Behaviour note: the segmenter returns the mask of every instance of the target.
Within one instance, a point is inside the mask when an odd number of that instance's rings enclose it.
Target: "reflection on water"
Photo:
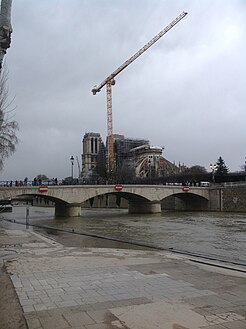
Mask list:
[[[97,209],[83,210],[81,217],[65,218],[54,218],[54,209],[50,208],[46,208],[30,207],[30,222],[37,225],[44,225],[71,230],[78,232],[86,232],[118,239],[125,241],[130,241],[167,248],[198,253],[232,261],[246,264],[246,213],[241,213],[176,212],[163,212],[162,214],[148,215],[129,215],[126,210]],[[87,246],[119,248],[124,247],[134,248],[131,245],[127,246],[118,242],[92,238],[88,237],[65,233],[60,231],[46,230],[46,234],[52,235],[54,239],[71,246]],[[25,223],[26,207],[15,207],[12,213],[5,213],[4,217],[17,219]],[[1,221],[0,227],[16,228],[17,225],[11,224]],[[21,227],[17,227],[22,229],[26,226]]]

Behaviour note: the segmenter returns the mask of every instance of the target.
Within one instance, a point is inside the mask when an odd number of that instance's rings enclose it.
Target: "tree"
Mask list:
[[[36,179],[39,180],[44,181],[42,180],[47,181],[50,179],[44,174],[40,174],[36,176]]]
[[[241,171],[246,173],[246,156],[245,158],[245,163],[244,164],[240,166],[241,170]]]
[[[216,166],[215,173],[218,175],[224,175],[228,174],[229,170],[221,156],[220,156],[217,161]]]
[[[195,174],[206,174],[207,172],[206,168],[202,166],[199,165],[195,165],[193,166],[187,169],[189,170],[186,170],[190,173]]]
[[[16,130],[18,129],[18,125],[16,121],[12,120],[13,117],[9,114],[13,111],[7,111],[11,103],[7,104],[8,93],[8,89],[6,83],[7,79],[7,75],[6,70],[2,69],[3,60],[7,50],[10,46],[11,42],[11,35],[12,31],[11,22],[11,10],[12,0],[1,0],[0,17],[0,169],[2,169],[4,159],[10,156],[15,150],[16,145],[18,141],[16,134]]]
[[[11,35],[12,31],[11,22],[11,12],[12,0],[1,0],[0,17],[0,74],[2,68],[3,60],[7,50],[10,46],[11,42]]]
[[[8,158],[11,154],[15,152],[17,143],[18,143],[18,139],[16,135],[16,131],[18,130],[18,126],[17,122],[13,118],[13,113],[14,109],[11,109],[11,105],[12,101],[8,102],[7,74],[6,69],[3,69],[0,73],[0,170],[3,166],[4,159]]]

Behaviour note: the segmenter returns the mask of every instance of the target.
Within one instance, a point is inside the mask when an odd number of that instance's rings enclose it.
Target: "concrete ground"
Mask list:
[[[66,247],[52,240],[30,231],[12,230],[0,230],[0,256],[6,270],[12,281],[28,328],[33,329],[144,329],[246,329],[246,269],[228,269],[209,264],[202,264],[193,259],[161,251],[150,251],[118,249],[105,249]],[[7,326],[0,327],[5,329],[12,328]]]

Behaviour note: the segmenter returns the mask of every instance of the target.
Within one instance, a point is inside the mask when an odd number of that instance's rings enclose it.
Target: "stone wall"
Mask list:
[[[221,193],[221,189],[215,188],[211,189],[210,188],[209,195],[209,201],[208,210],[213,211],[222,211],[222,203],[221,198],[222,194]]]
[[[221,210],[231,212],[229,211],[236,212],[246,212],[246,188],[244,187],[240,188],[238,187],[236,188],[225,188],[221,189]]]

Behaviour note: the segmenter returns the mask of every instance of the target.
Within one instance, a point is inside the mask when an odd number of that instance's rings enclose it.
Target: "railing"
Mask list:
[[[216,184],[217,186],[224,187],[246,187],[246,181],[240,181],[238,182],[227,182]]]
[[[134,181],[121,182],[113,180],[90,180],[74,179],[70,181],[59,180],[35,181],[0,181],[0,187],[26,187],[24,186],[32,187],[44,185],[49,186],[53,186],[76,185],[115,185],[119,184],[126,185],[150,185],[173,186],[185,186],[204,187],[208,187],[208,185],[203,185],[201,181],[201,183],[190,183],[186,182],[186,183],[175,182],[171,183],[172,182],[157,183],[150,180],[148,181],[142,181],[132,182]]]
[[[173,186],[177,186],[175,187],[181,186],[202,187],[206,188],[211,187],[219,188],[222,187],[226,188],[227,187],[246,187],[246,181],[232,182],[217,183],[205,182],[188,182],[184,183],[176,182],[154,182],[150,180],[148,181],[126,181],[122,182],[110,180],[111,181],[103,180],[91,180],[75,179],[68,181],[64,180],[50,179],[52,180],[32,181],[0,181],[0,187],[32,187],[44,185],[49,186],[53,186],[76,185],[113,185],[117,184],[128,185],[152,185]]]
[[[64,185],[61,180],[53,181],[55,180],[43,181],[19,181],[15,180],[17,181],[0,181],[0,187],[15,187],[36,186],[45,185],[49,186],[60,185]]]

